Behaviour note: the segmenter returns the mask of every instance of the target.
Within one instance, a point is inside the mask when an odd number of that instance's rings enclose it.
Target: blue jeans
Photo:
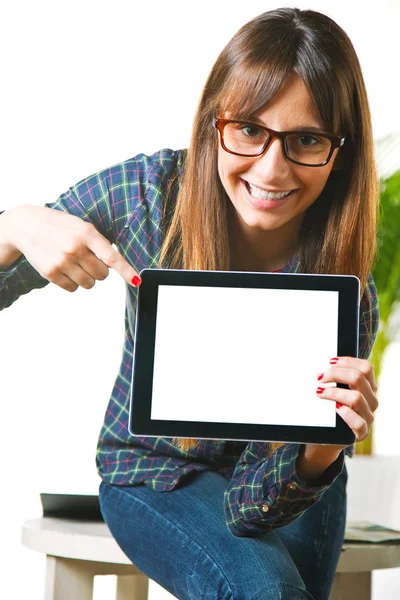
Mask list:
[[[233,536],[226,526],[223,510],[223,496],[228,480],[218,473],[209,471],[191,474],[189,483],[170,492],[159,493],[145,486],[114,486],[102,482],[100,486],[100,502],[103,516],[118,544],[139,569],[180,600],[327,600],[342,547],[345,525],[347,472],[344,466],[343,472],[315,505],[311,507],[299,518],[290,524],[256,538],[241,538]]]

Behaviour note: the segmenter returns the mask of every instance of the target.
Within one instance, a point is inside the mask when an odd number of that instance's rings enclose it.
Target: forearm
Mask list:
[[[323,470],[324,464],[318,462],[322,475],[311,482],[299,477],[297,467],[301,446],[294,444],[285,444],[266,458],[267,454],[266,444],[253,442],[249,444],[242,454],[225,492],[224,507],[227,526],[234,536],[254,537],[288,524],[297,518],[318,500],[327,488],[341,472],[343,465],[343,455]],[[310,458],[307,453],[306,462]],[[311,463],[315,466],[315,460]]]
[[[308,483],[311,483],[319,478],[326,470],[338,457],[341,451],[342,450],[336,447],[307,444],[303,444],[296,462],[296,471],[298,478]]]
[[[14,244],[13,241],[13,234],[15,226],[16,212],[19,207],[7,211],[0,215],[0,270],[4,271],[8,269],[22,254]]]
[[[24,239],[23,223],[25,218],[28,225],[30,221],[29,214],[29,205],[23,205],[8,210],[0,215],[0,310],[6,308],[12,304],[16,299],[34,289],[42,288],[49,284],[49,280],[42,277],[26,258],[23,251],[18,248],[19,244],[19,239]]]

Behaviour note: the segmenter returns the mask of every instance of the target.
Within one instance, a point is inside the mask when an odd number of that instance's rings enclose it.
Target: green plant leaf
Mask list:
[[[390,316],[400,300],[400,169],[391,175],[381,180],[380,203],[380,212],[377,245],[378,249],[373,272],[373,276],[377,289],[380,313],[380,325],[371,358],[377,382],[380,375],[383,356],[387,347],[390,342],[392,333],[389,327]],[[367,439],[356,445],[356,454],[372,454],[372,428],[371,433]]]

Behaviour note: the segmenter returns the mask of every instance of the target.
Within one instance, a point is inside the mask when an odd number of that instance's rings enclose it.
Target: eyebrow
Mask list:
[[[319,133],[325,133],[328,131],[327,128],[323,128],[312,125],[302,125],[302,124],[285,131],[309,131]],[[252,122],[260,125],[265,127],[269,127],[263,123],[259,118],[255,116],[251,116],[248,120],[244,119],[240,119],[246,122]]]

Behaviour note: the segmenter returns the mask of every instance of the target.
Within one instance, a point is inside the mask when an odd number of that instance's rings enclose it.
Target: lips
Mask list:
[[[284,198],[290,194],[294,190],[291,190],[276,192],[264,190],[248,182],[246,182],[247,187],[251,195],[255,198],[262,200],[280,200]]]
[[[257,209],[266,210],[264,209],[278,208],[287,202],[299,190],[295,189],[287,192],[268,192],[250,184],[246,181],[242,180],[244,186],[251,204]]]

